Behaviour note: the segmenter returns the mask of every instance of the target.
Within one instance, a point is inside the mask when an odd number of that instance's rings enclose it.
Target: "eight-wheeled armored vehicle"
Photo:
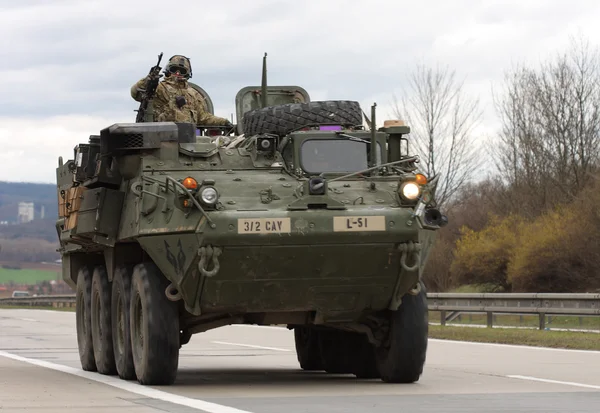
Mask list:
[[[58,160],[57,187],[60,214],[57,224],[64,279],[76,292],[76,328],[82,369],[137,380],[143,384],[173,384],[177,376],[179,351],[194,334],[232,324],[281,325],[293,329],[299,363],[302,369],[352,374],[362,378],[380,378],[386,382],[414,382],[420,378],[426,357],[428,329],[426,291],[420,278],[437,231],[447,222],[434,202],[436,179],[418,172],[418,157],[409,154],[408,126],[393,120],[376,129],[375,105],[369,119],[356,101],[311,101],[305,89],[295,86],[267,86],[264,65],[262,86],[241,88],[235,99],[238,123],[233,132],[220,127],[168,122],[116,123],[76,146],[71,161]],[[213,111],[209,95],[197,86]]]

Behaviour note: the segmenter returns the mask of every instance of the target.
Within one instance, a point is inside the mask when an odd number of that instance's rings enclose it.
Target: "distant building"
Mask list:
[[[34,218],[34,202],[20,202],[18,206],[18,216],[17,223],[26,223],[32,221]]]

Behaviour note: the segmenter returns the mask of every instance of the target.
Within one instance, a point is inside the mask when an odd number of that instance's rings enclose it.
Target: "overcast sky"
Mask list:
[[[593,46],[600,44],[600,2],[569,0],[470,1],[328,0],[222,0],[218,1],[64,0],[21,0],[12,2],[0,0],[0,58],[3,63],[0,67],[0,180],[54,183],[58,156],[72,157],[74,146],[102,128],[118,122],[133,122],[138,105],[129,95],[129,86],[148,73],[160,52],[164,52],[163,64],[175,53],[190,57],[193,67],[193,79],[211,95],[217,115],[228,117],[234,112],[234,95],[245,85],[259,85],[263,52],[268,52],[268,84],[295,84],[306,88],[312,100],[347,99],[359,101],[368,114],[371,103],[378,102],[378,121],[392,116],[391,102],[405,84],[406,78],[417,62],[448,65],[466,82],[468,92],[481,99],[486,114],[479,130],[483,137],[494,133],[497,123],[491,100],[491,87],[501,81],[503,73],[515,63],[525,62],[536,63],[564,50],[571,35],[583,34]]]

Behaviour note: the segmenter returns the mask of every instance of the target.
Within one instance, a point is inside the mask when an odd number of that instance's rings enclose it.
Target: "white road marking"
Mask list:
[[[509,375],[505,377],[511,378],[532,381],[536,381],[548,383],[568,385],[573,386],[593,389],[600,390],[600,386],[596,385],[592,385],[573,382],[560,381],[540,378],[532,377],[528,376],[514,375]]]
[[[251,413],[251,412],[198,399],[190,398],[166,392],[132,382],[119,379],[112,376],[107,376],[93,372],[89,372],[71,367],[40,360],[27,358],[10,353],[0,351],[0,356],[42,367],[70,374],[101,383],[142,396],[188,407],[210,413]]]
[[[237,343],[218,341],[212,341],[212,343],[227,345],[246,347],[253,348],[271,350],[286,352],[292,351],[293,350],[274,347],[268,347],[256,345]]]
[[[37,320],[29,318],[18,318],[19,320],[24,321],[33,322],[37,322]]]
[[[570,349],[556,348],[536,346],[520,345],[511,344],[491,343],[478,342],[462,341],[446,339],[437,339],[429,338],[428,341],[435,342],[447,343],[464,344],[481,346],[485,346],[505,348],[513,348],[533,350],[547,351],[564,352],[572,353],[595,354],[600,354],[600,351],[596,350],[588,350]]]

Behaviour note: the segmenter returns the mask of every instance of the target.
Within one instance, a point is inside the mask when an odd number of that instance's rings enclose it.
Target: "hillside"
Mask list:
[[[55,251],[58,247],[58,238],[55,225],[58,214],[55,184],[43,184],[0,181],[0,221],[9,222],[0,226],[0,261],[29,262],[54,261],[61,256]],[[19,202],[34,202],[34,220],[29,222],[17,224]],[[44,206],[44,218],[41,218],[41,211]]]
[[[0,181],[0,221],[7,221],[12,224],[17,222],[19,202],[34,202],[35,219],[40,217],[41,206],[44,206],[44,213],[45,217],[55,220],[58,214],[56,186],[52,184],[46,184]]]
[[[58,241],[57,231],[55,225],[57,217],[47,217],[44,219],[35,219],[29,223],[18,224],[0,225],[0,239],[10,240],[27,238],[30,239],[38,239],[53,242]]]

